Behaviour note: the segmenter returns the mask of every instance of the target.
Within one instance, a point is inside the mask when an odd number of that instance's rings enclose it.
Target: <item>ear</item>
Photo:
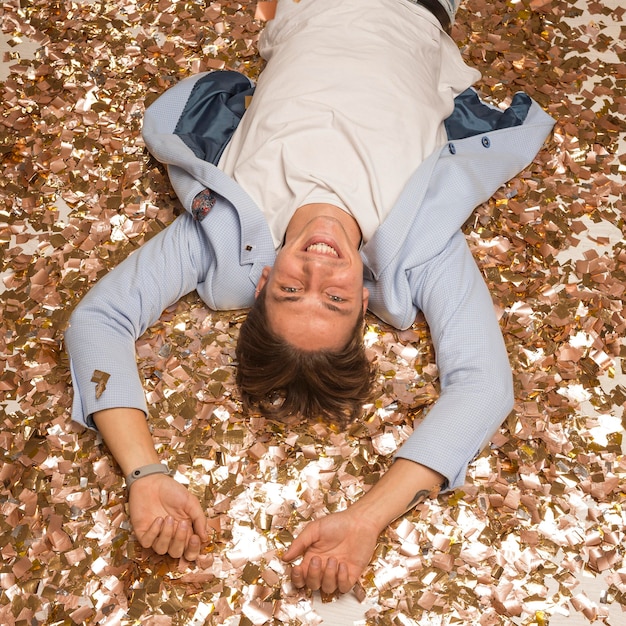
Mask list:
[[[265,266],[262,271],[262,273],[257,285],[255,292],[255,299],[257,298],[260,292],[265,286],[269,278],[271,271],[271,266]]]
[[[369,291],[368,289],[364,287],[363,290],[362,299],[363,307],[363,311],[364,315],[366,313],[369,301]]]

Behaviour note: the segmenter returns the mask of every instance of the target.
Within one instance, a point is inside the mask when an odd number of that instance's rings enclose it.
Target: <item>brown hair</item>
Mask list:
[[[265,288],[260,293],[240,330],[236,351],[238,361],[236,378],[245,409],[258,408],[264,415],[279,418],[297,414],[307,417],[326,416],[335,419],[356,417],[363,404],[370,399],[375,373],[375,369],[366,356],[363,341],[363,313],[360,314],[348,343],[341,351],[307,351],[296,348],[277,335],[270,329],[265,302]]]

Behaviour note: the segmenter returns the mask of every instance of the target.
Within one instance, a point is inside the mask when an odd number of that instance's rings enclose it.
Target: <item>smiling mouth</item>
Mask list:
[[[322,242],[318,242],[308,246],[305,251],[307,252],[329,256],[336,258],[340,257],[338,253],[332,246]]]

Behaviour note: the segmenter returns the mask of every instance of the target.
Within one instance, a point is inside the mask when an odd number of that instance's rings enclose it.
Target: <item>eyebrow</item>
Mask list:
[[[331,311],[339,314],[345,316],[349,316],[353,313],[350,309],[340,308],[329,302],[322,302],[322,306]],[[271,295],[270,298],[276,302],[299,302],[301,299],[301,297],[293,295],[283,295],[277,296]]]

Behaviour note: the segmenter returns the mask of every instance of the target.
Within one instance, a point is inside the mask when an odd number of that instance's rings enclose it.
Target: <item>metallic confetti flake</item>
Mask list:
[[[96,280],[172,221],[179,210],[165,171],[148,156],[140,136],[144,108],[178,79],[204,70],[230,68],[256,79],[264,65],[254,47],[274,2],[114,0],[93,3],[8,0],[0,8],[2,62],[0,110],[0,236],[1,254],[0,414],[0,624],[76,623],[162,626],[320,624],[308,593],[295,590],[280,556],[307,521],[349,506],[377,481],[397,449],[438,396],[438,371],[426,324],[420,316],[409,330],[398,332],[369,316],[365,345],[378,364],[377,397],[358,420],[346,427],[294,419],[282,423],[242,414],[233,377],[234,347],[243,312],[209,312],[193,294],[168,309],[137,343],[138,365],[149,403],[150,421],[157,451],[208,510],[213,538],[194,564],[159,556],[137,544],[128,520],[123,477],[99,439],[68,421],[72,398],[62,334],[72,308]],[[548,626],[552,615],[573,612],[607,623],[626,606],[626,461],[624,456],[626,244],[623,195],[626,57],[622,38],[626,11],[615,2],[467,0],[452,31],[467,61],[481,70],[480,94],[494,103],[509,102],[514,92],[523,88],[557,119],[554,133],[534,162],[478,209],[465,226],[465,234],[493,296],[514,371],[516,407],[490,445],[470,467],[464,488],[423,503],[388,527],[354,593],[367,607],[357,623],[415,625]],[[607,586],[599,602],[589,597],[578,579],[597,575]],[[103,394],[110,373],[92,373],[96,396]]]
[[[95,392],[96,398],[100,398],[106,389],[107,383],[110,377],[110,374],[99,370],[94,370],[91,380],[91,382],[96,383],[96,388]]]

